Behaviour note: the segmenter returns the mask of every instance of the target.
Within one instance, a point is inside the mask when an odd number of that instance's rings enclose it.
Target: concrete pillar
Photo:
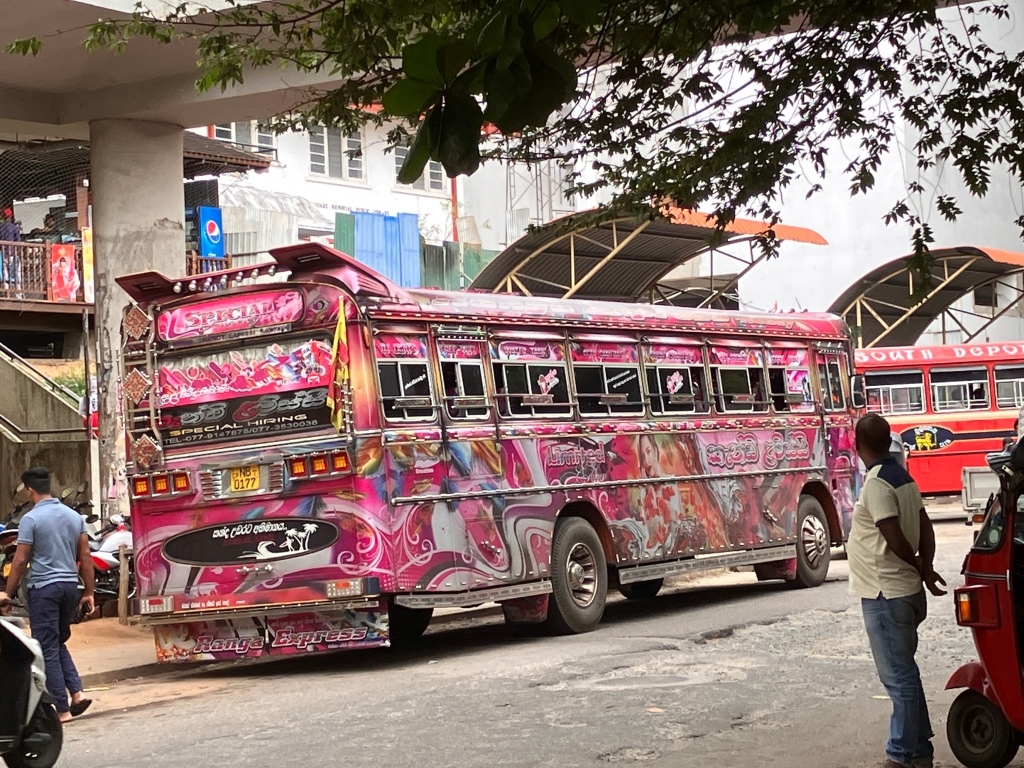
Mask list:
[[[113,281],[119,275],[153,269],[172,277],[184,273],[183,129],[178,126],[133,120],[100,120],[90,123],[91,178],[96,276],[96,325],[99,344],[98,371],[100,419],[100,471],[102,515],[128,512],[128,495],[125,480],[124,422],[119,395],[120,367],[120,321],[128,297]]]

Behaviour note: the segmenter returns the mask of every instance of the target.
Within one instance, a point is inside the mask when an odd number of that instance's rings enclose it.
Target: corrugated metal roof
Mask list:
[[[965,295],[997,278],[1024,271],[1024,254],[984,247],[960,246],[930,250],[933,260],[931,289],[926,287],[924,301],[913,288],[916,276],[912,276],[907,267],[907,256],[888,262],[872,270],[848,288],[832,305],[829,311],[841,315],[855,332],[859,325],[860,346],[888,346],[913,345],[933,321]]]
[[[577,283],[574,297],[635,302],[673,269],[707,251],[713,238],[718,234],[713,222],[707,215],[675,208],[665,208],[668,218],[646,219],[617,219],[575,230],[573,220],[593,216],[593,211],[563,218],[528,233],[495,257],[472,282],[469,289],[491,291],[508,290],[518,292],[524,289],[534,296],[563,296]],[[825,244],[825,239],[811,230],[738,219],[728,226],[719,244],[765,234],[770,230],[776,239],[792,239],[810,243]],[[619,249],[611,259],[607,258],[616,245]]]

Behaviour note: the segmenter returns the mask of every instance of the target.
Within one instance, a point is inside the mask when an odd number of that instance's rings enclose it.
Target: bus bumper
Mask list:
[[[187,616],[159,617],[169,623],[155,619],[148,622],[154,629],[157,660],[162,663],[240,660],[390,646],[387,603],[380,601],[340,610],[337,606],[326,605],[313,610],[306,608],[290,613],[271,615],[250,613],[244,616],[231,615],[220,618],[208,614],[194,620]]]

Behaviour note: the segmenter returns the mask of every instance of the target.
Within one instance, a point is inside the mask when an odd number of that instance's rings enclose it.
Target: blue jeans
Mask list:
[[[79,594],[77,582],[51,584],[37,588],[30,588],[28,595],[29,618],[32,637],[40,643],[45,660],[46,686],[58,712],[69,712],[68,691],[74,694],[83,690],[82,682],[65,644],[71,635],[71,624],[79,609]]]
[[[906,765],[933,756],[932,733],[925,697],[918,667],[914,658],[918,643],[918,627],[926,617],[927,605],[926,592],[922,591],[913,596],[887,599],[881,595],[874,599],[862,599],[862,611],[873,657],[878,675],[892,702],[893,709],[890,721],[890,734],[886,752],[889,759]]]

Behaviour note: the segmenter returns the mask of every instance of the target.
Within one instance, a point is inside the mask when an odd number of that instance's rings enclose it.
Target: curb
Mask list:
[[[103,671],[81,675],[84,688],[93,688],[109,684],[144,678],[151,679],[183,674],[192,674],[209,669],[219,668],[222,663],[234,664],[245,663],[236,661],[218,662],[203,662],[180,664],[162,664],[154,661],[153,663]],[[464,609],[456,608],[446,608],[444,613],[437,613],[432,617],[429,627],[438,627],[462,621],[504,616],[502,607],[494,602]]]

